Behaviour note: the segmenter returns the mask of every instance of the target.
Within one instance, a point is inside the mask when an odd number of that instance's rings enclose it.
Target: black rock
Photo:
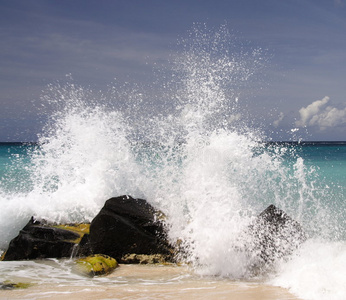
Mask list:
[[[20,231],[18,236],[12,239],[6,252],[2,260],[21,260],[30,259],[53,258],[69,257],[71,255],[72,251],[76,244],[74,241],[80,238],[79,234],[71,231],[45,225],[44,225],[37,221],[32,217],[26,226]]]
[[[80,257],[92,255],[93,253],[90,246],[90,241],[89,234],[84,234],[78,245],[78,249],[76,249],[76,256],[78,256]]]
[[[269,207],[262,212],[248,229],[248,233],[250,242],[249,249],[251,252],[253,257],[256,257],[256,266],[266,265],[270,265],[279,259],[287,257],[305,241],[307,237],[300,224],[287,215],[285,212],[271,204]]]
[[[166,234],[164,226],[158,219],[162,214],[151,206],[146,200],[133,198],[125,195],[118,197],[109,199],[96,217],[92,221],[90,227],[89,242],[92,253],[100,253],[108,255],[114,258],[119,262],[122,262],[121,258],[125,255],[133,253],[140,254],[170,254],[170,247],[166,239]]]

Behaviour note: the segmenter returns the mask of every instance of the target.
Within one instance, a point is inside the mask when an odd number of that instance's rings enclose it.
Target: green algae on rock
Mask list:
[[[79,237],[70,241],[78,245],[85,234],[89,234],[90,228],[90,223],[73,223],[71,224],[65,224],[53,225],[53,227],[58,228],[65,230],[71,231],[76,233],[80,236]]]
[[[74,269],[79,273],[84,275],[91,276],[105,275],[111,273],[118,265],[117,261],[113,258],[109,256],[101,254],[97,254],[76,260],[76,264]]]

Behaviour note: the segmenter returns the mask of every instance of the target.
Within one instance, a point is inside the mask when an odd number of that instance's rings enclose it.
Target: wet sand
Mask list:
[[[192,273],[185,267],[169,266],[137,265],[122,265],[114,272],[106,277],[106,281],[84,280],[80,282],[49,284],[37,284],[26,289],[8,290],[0,290],[0,299],[101,299],[211,299],[254,300],[274,300],[299,299],[283,288],[275,287],[259,282],[254,282],[234,281],[209,277],[200,277]]]

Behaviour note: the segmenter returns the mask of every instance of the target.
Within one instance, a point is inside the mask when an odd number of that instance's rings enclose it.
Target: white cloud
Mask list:
[[[319,126],[321,130],[323,130],[329,127],[334,127],[339,125],[346,124],[346,108],[342,109],[338,109],[334,107],[328,106],[325,110],[318,115],[313,116],[308,124],[312,126],[316,125]]]
[[[327,104],[329,101],[329,97],[327,96],[322,99],[323,100],[318,100],[313,102],[309,105],[300,109],[299,112],[300,116],[300,120],[296,121],[296,126],[301,127],[312,126],[316,126],[323,130],[329,127],[333,127],[342,125],[346,123],[346,107],[342,109],[337,108],[330,105],[328,107]]]
[[[314,115],[319,114],[322,107],[326,105],[329,101],[329,97],[327,96],[320,100],[315,101],[306,107],[301,108],[299,111],[300,116],[301,118],[300,120],[296,122],[296,126],[302,127],[307,126],[310,120]]]

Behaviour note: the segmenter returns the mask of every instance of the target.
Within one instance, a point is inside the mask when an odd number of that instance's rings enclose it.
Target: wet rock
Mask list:
[[[298,222],[294,220],[283,211],[273,205],[271,205],[263,211],[257,218],[253,224],[249,227],[247,233],[250,237],[250,242],[248,248],[255,262],[256,267],[260,267],[272,265],[277,260],[287,257],[291,254],[307,239],[306,235],[301,226]]]
[[[84,224],[82,229],[76,225],[55,225],[41,222],[36,220],[32,217],[26,226],[20,231],[18,236],[11,241],[7,250],[2,257],[5,261],[14,260],[37,259],[48,258],[55,258],[70,257],[84,234],[86,233],[89,225]]]
[[[29,287],[33,285],[30,283],[25,283],[21,282],[15,283],[8,281],[4,281],[6,282],[0,282],[0,290],[7,290],[20,289],[24,289]]]
[[[125,264],[169,264],[171,260],[171,256],[170,255],[156,254],[151,255],[139,254],[125,254],[121,259],[122,263]]]
[[[78,245],[76,252],[76,256],[80,257],[92,255],[93,253],[91,249],[90,242],[89,233],[85,233],[81,239]]]
[[[76,260],[74,270],[79,273],[85,275],[93,277],[94,276],[105,275],[111,273],[118,265],[117,261],[113,258],[106,255],[105,255],[97,254],[99,255],[94,255],[83,258]]]
[[[155,254],[160,254],[171,255],[171,248],[167,242],[165,229],[161,221],[162,213],[154,209],[146,200],[133,198],[125,195],[107,200],[104,206],[96,217],[91,221],[89,240],[91,251],[94,253],[100,253],[108,255],[114,258],[121,263],[124,255],[133,253],[150,255]]]

